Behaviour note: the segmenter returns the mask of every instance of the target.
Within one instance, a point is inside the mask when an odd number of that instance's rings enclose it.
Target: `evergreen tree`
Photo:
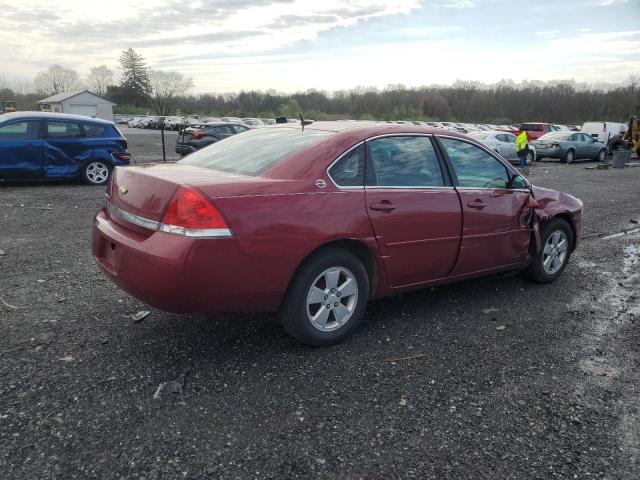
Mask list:
[[[123,71],[120,83],[120,101],[131,105],[140,106],[148,105],[151,91],[148,69],[143,57],[131,48],[122,52],[119,60]]]

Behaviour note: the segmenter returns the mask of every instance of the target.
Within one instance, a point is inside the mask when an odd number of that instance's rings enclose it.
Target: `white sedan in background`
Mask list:
[[[481,131],[479,132],[470,132],[468,135],[476,139],[498,153],[507,160],[512,163],[518,164],[520,160],[517,155],[516,146],[516,135],[502,131]],[[529,147],[530,150],[525,160],[527,166],[536,161],[536,151],[534,146],[530,144]]]

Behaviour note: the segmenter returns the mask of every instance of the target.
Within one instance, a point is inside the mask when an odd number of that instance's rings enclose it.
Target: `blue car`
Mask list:
[[[54,113],[30,112],[14,112],[0,115],[0,181],[79,178],[86,183],[92,185],[105,185],[114,166],[129,165],[132,156],[127,150],[127,142],[112,122],[75,115]]]

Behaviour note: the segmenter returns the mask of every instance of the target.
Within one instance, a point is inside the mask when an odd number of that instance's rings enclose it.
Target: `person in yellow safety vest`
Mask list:
[[[516,138],[516,146],[517,154],[520,159],[519,167],[526,167],[526,157],[529,151],[528,142],[528,138],[527,133],[524,129]]]

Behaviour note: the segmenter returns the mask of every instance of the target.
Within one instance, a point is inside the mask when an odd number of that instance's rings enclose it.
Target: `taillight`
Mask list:
[[[120,161],[129,162],[131,157],[131,154],[127,152],[113,152],[112,155],[113,158]]]
[[[195,139],[199,139],[204,137],[205,135],[205,133],[204,132],[200,130],[197,130],[192,133],[192,138]]]
[[[166,209],[159,228],[163,232],[191,237],[231,237],[232,233],[222,215],[205,196],[195,189],[181,186],[175,192]]]

